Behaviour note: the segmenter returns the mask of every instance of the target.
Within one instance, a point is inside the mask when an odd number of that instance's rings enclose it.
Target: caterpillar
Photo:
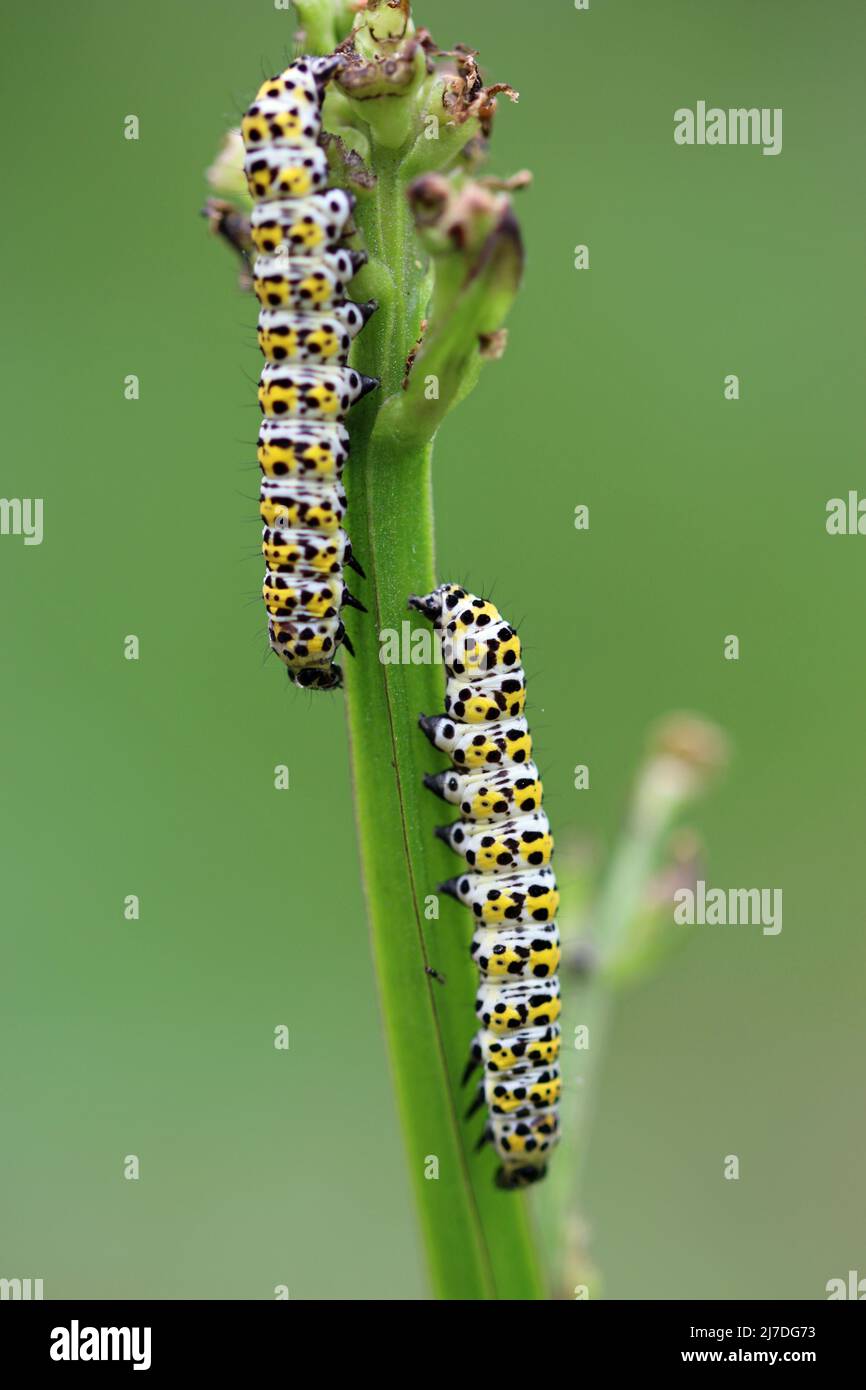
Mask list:
[[[558,1061],[560,1042],[559,938],[555,918],[560,896],[550,864],[554,844],[542,805],[542,784],[532,757],[532,740],[524,713],[526,690],[519,637],[493,604],[454,584],[442,584],[429,595],[411,597],[408,604],[433,624],[441,643],[446,670],[445,714],[419,717],[420,727],[434,747],[449,755],[453,768],[425,778],[425,785],[447,802],[459,806],[460,818],[435,832],[466,863],[466,870],[439,887],[472,910],[475,926],[470,951],[481,977],[474,1007],[482,1027],[473,1040],[464,1085],[479,1066],[484,1073],[469,1115],[486,1103],[488,1117],[479,1147],[491,1141],[500,1161],[496,1182],[503,1188],[522,1188],[542,1178],[559,1135],[557,1107],[561,1089]]]
[[[257,394],[263,417],[256,446],[261,479],[262,552],[267,566],[263,586],[270,647],[287,667],[289,678],[299,687],[329,691],[342,685],[342,670],[333,660],[341,643],[353,655],[340,612],[346,603],[366,611],[344,584],[346,565],[363,575],[343,526],[347,503],[341,479],[349,453],[349,434],[343,422],[350,407],[380,383],[346,365],[352,343],[378,306],[374,300],[359,305],[346,298],[346,286],[367,259],[365,253],[345,247],[355,200],[347,190],[330,187],[327,156],[322,144],[322,106],[326,85],[341,63],[340,57],[302,57],[263,85],[241,121],[245,176],[254,205],[249,228],[255,255],[252,272],[253,288],[259,301],[258,342],[265,359]]]

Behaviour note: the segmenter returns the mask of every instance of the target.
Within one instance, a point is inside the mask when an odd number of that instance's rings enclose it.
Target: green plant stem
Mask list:
[[[465,913],[449,903],[441,921],[425,919],[425,900],[451,871],[446,850],[432,835],[436,821],[448,819],[447,811],[422,785],[423,773],[443,764],[417,728],[417,716],[442,708],[445,675],[441,665],[383,664],[379,658],[379,632],[402,629],[409,594],[430,591],[435,583],[429,443],[405,452],[374,426],[382,402],[401,390],[406,358],[417,337],[425,305],[414,234],[396,155],[377,151],[375,191],[360,201],[356,213],[371,260],[354,284],[353,297],[378,296],[381,307],[357,341],[353,362],[361,371],[381,377],[381,390],[359,407],[352,421],[352,455],[347,474],[350,534],[368,578],[353,585],[370,612],[351,624],[357,659],[345,658],[346,694],[361,855],[380,998],[401,1123],[436,1295],[450,1299],[535,1298],[543,1296],[523,1195],[498,1191],[492,1183],[493,1158],[470,1153],[483,1121],[478,1116],[469,1126],[459,1118],[468,1098],[459,1092],[459,1079],[476,1025],[473,1008],[475,977],[469,959]],[[427,965],[447,976],[445,986],[424,973]],[[427,1176],[435,1158],[439,1177]]]
[[[336,11],[332,0],[296,0],[296,7],[303,25],[304,43],[307,52],[328,53],[333,49],[337,41]]]

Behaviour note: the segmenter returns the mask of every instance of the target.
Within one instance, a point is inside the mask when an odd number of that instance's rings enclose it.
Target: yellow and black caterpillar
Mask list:
[[[349,436],[343,422],[350,407],[379,383],[346,365],[352,342],[377,307],[375,300],[359,306],[346,298],[346,287],[367,256],[343,245],[355,203],[351,193],[329,186],[328,160],[321,144],[323,92],[341,59],[303,57],[263,84],[240,125],[245,152],[244,171],[254,205],[250,232],[255,251],[253,286],[260,305],[258,341],[266,361],[257,390],[263,418],[258,440],[258,459],[262,474],[260,501],[266,571],[262,593],[269,616],[269,642],[297,686],[326,690],[342,685],[342,672],[333,660],[341,643],[352,651],[340,614],[344,603],[363,608],[344,585],[344,565],[361,572],[342,524],[347,504],[340,478],[349,453]]]
[[[409,604],[432,622],[441,642],[447,677],[444,714],[420,718],[420,726],[433,745],[449,755],[453,769],[425,778],[426,786],[460,809],[460,819],[435,832],[465,861],[468,869],[440,887],[471,909],[476,926],[470,950],[481,976],[475,1003],[482,1028],[474,1038],[464,1081],[481,1065],[484,1074],[473,1110],[486,1103],[489,1116],[481,1142],[492,1142],[501,1163],[496,1180],[503,1188],[523,1187],[543,1177],[558,1134],[560,1026],[559,938],[555,920],[559,896],[550,862],[554,844],[542,805],[542,785],[532,758],[532,741],[524,715],[525,683],[519,638],[494,605],[453,584],[443,584],[428,596],[411,598]]]

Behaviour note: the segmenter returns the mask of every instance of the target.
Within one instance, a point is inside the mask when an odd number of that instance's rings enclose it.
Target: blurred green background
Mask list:
[[[585,1189],[595,1255],[611,1297],[821,1297],[828,1278],[866,1270],[863,1069],[863,538],[828,538],[824,504],[862,481],[864,9],[857,1],[612,2],[418,0],[415,13],[444,47],[460,40],[478,49],[487,76],[519,87],[520,105],[500,107],[491,168],[536,173],[519,206],[529,253],[525,288],[511,320],[510,350],[439,437],[435,479],[440,574],[489,590],[522,628],[553,827],[612,842],[648,723],[673,707],[703,711],[730,731],[736,753],[726,782],[696,810],[714,885],[782,887],[784,932],[707,928],[618,1010]],[[284,1282],[294,1298],[423,1298],[425,1282],[379,1024],[359,877],[341,700],[296,693],[263,654],[256,509],[253,305],[236,290],[234,265],[200,220],[205,167],[255,87],[290,54],[292,21],[268,1],[49,1],[3,11],[6,161],[2,495],[45,497],[44,545],[2,536],[3,1143],[0,1158],[0,1276],[43,1277],[46,1297],[267,1298]],[[673,110],[697,103],[784,108],[784,152],[675,147]],[[459,499],[466,485],[485,501],[483,529]],[[740,1183],[722,1181],[724,1154],[740,1155]],[[590,764],[591,791],[572,790],[575,763]],[[724,634],[740,635],[741,661],[722,660]],[[723,376],[740,375],[741,401],[723,401]],[[273,790],[274,764],[290,765],[291,790]],[[591,270],[573,270],[575,244],[590,244]],[[141,921],[124,921],[123,898],[140,894]],[[591,506],[589,533],[572,529],[578,502]],[[123,1180],[123,1157],[140,1156],[141,1181]],[[140,375],[141,400],[124,401],[125,374]],[[121,655],[127,633],[142,641],[138,664]],[[279,1023],[292,1030],[287,1054],[271,1045]],[[122,138],[128,113],[141,120],[139,143]],[[442,929],[466,928],[456,907]]]

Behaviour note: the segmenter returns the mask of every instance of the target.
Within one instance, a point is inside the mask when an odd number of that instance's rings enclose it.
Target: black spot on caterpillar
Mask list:
[[[350,192],[329,186],[328,162],[321,144],[323,95],[328,81],[340,64],[340,58],[303,57],[263,84],[240,124],[245,153],[244,170],[254,205],[250,232],[255,251],[253,286],[259,302],[258,341],[266,360],[257,392],[264,417],[258,439],[258,459],[262,474],[260,500],[266,573],[262,592],[269,617],[269,643],[298,687],[326,690],[342,685],[341,668],[333,661],[341,643],[351,650],[340,615],[345,603],[361,606],[344,585],[344,566],[358,568],[343,523],[347,502],[340,480],[349,452],[349,434],[343,422],[351,406],[379,383],[346,365],[352,342],[377,307],[374,301],[361,305],[346,299],[346,286],[367,257],[343,245],[355,201]]]
[[[466,862],[467,870],[439,887],[469,907],[476,925],[470,952],[481,974],[475,1009],[483,1028],[474,1037],[464,1082],[479,1065],[484,1075],[469,1113],[486,1104],[488,1116],[481,1143],[492,1143],[501,1162],[496,1181],[504,1188],[522,1188],[542,1178],[559,1134],[558,1111],[561,1083],[558,1062],[560,1043],[559,937],[554,918],[560,900],[550,862],[554,844],[542,805],[542,785],[532,758],[532,741],[524,715],[525,685],[519,637],[492,604],[453,584],[444,584],[427,596],[410,598],[409,604],[433,623],[441,642],[446,669],[445,714],[420,718],[419,725],[432,744],[449,755],[454,769],[424,779],[427,786],[445,800],[460,807],[460,819],[435,832]]]

